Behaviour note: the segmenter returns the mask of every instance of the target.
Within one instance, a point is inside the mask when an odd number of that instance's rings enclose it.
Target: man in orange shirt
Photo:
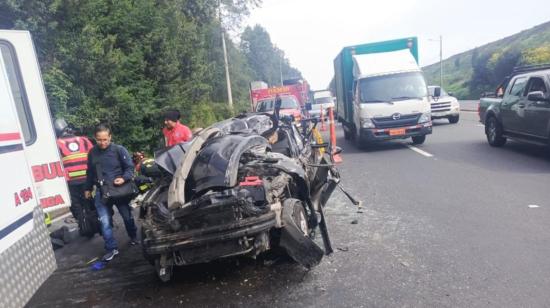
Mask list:
[[[170,147],[180,143],[190,141],[192,138],[192,133],[190,129],[185,125],[181,124],[179,120],[181,116],[179,111],[175,110],[167,110],[164,114],[164,123],[163,134],[165,138],[165,146]]]

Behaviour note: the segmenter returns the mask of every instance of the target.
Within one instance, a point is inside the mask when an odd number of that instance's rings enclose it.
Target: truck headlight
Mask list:
[[[418,121],[419,124],[424,123],[431,121],[431,113],[423,113],[420,117]]]
[[[369,118],[362,118],[361,121],[361,127],[364,128],[375,128],[375,126],[371,119]]]

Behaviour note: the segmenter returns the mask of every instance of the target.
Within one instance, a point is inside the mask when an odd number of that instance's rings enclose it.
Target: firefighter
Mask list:
[[[84,185],[86,181],[86,176],[88,156],[88,152],[93,146],[92,142],[85,136],[76,136],[68,126],[66,121],[62,118],[54,120],[54,126],[57,139],[57,144],[61,155],[70,193],[71,201],[71,205],[70,209],[74,218],[79,221],[82,211],[82,207],[86,201],[84,194]]]

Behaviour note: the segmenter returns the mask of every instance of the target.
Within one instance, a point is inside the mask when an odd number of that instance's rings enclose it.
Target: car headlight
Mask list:
[[[362,118],[361,121],[361,127],[364,128],[374,128],[375,126],[371,119],[369,118]]]
[[[421,123],[425,123],[431,121],[431,113],[423,113],[420,117],[418,121],[419,125]]]

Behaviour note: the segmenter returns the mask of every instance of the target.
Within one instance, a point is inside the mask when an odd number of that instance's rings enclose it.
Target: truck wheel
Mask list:
[[[487,119],[486,126],[486,133],[487,139],[489,144],[494,147],[498,147],[502,146],[506,143],[506,139],[507,138],[503,137],[502,130],[502,126],[494,116],[491,116],[491,117]]]
[[[457,116],[451,116],[448,118],[449,122],[449,123],[454,124],[458,123],[459,121],[459,115],[455,115]]]
[[[356,148],[360,150],[362,150],[366,148],[365,140],[364,142],[362,139],[360,133],[355,133],[353,137],[353,141]]]
[[[412,137],[413,144],[422,144],[424,143],[426,139],[426,135],[421,135],[423,136],[416,136]]]
[[[350,131],[349,130],[349,129],[344,128],[344,138],[345,140],[349,140],[353,137],[350,135],[352,135]]]

